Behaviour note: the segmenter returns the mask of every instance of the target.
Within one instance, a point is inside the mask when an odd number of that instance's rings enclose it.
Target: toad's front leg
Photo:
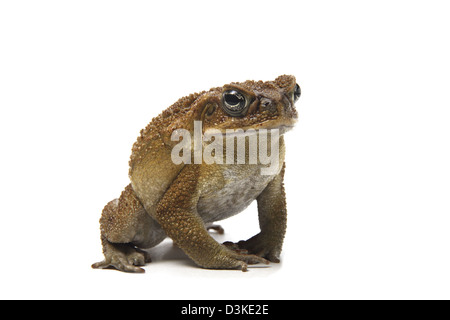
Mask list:
[[[268,263],[266,260],[255,255],[243,254],[229,249],[221,245],[212,238],[207,231],[203,222],[196,210],[199,192],[198,181],[200,167],[197,165],[186,165],[175,180],[168,189],[159,203],[156,212],[156,218],[165,232],[175,243],[179,247],[198,265],[205,268],[220,269],[233,269],[238,268],[243,271],[247,271],[247,264],[252,264],[261,262]]]

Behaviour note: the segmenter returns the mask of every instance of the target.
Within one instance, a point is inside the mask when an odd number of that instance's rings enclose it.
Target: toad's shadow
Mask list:
[[[166,261],[175,260],[190,260],[188,256],[178,247],[169,239],[165,239],[163,242],[152,248],[145,250],[151,255],[152,262]]]

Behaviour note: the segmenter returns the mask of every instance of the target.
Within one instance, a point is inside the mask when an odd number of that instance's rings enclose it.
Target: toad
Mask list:
[[[118,198],[107,203],[100,218],[101,243],[103,248],[104,260],[93,264],[92,268],[113,268],[127,272],[144,272],[142,266],[151,261],[149,254],[144,249],[154,247],[168,237],[200,267],[214,269],[240,269],[246,272],[248,264],[279,262],[280,255],[286,230],[287,213],[283,181],[285,170],[285,154],[284,133],[294,126],[298,114],[293,104],[300,98],[300,88],[293,76],[283,75],[272,81],[255,81],[235,82],[181,98],[155,118],[141,132],[133,146],[129,164],[130,182]],[[257,201],[260,232],[249,239],[235,243],[227,242],[220,244],[210,235],[209,228],[222,231],[221,227],[211,224],[242,212],[253,200]],[[211,145],[215,142],[215,147],[207,149],[209,157],[201,157],[209,145],[205,141],[197,142],[195,137],[199,133],[204,136],[212,132]],[[263,149],[270,153],[273,161],[269,162],[254,156],[256,149]],[[228,142],[238,140],[240,136],[245,138],[241,144]],[[221,136],[228,143],[218,144]],[[239,153],[239,146],[244,147],[244,155]],[[268,133],[263,140],[260,132]],[[185,133],[195,138],[190,139]]]

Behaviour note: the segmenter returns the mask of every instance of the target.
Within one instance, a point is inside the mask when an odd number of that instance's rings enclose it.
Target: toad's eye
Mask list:
[[[241,116],[245,113],[247,105],[247,101],[244,95],[235,90],[230,90],[223,93],[223,102],[222,106],[225,112],[232,116]]]
[[[294,102],[295,102],[300,98],[301,92],[300,86],[297,84],[295,85],[294,94]]]

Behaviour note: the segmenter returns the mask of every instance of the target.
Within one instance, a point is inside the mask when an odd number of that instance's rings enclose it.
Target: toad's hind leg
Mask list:
[[[151,261],[148,253],[137,247],[145,248],[150,247],[161,241],[166,236],[157,231],[152,232],[155,226],[151,219],[136,196],[131,186],[129,184],[122,193],[120,198],[109,202],[102,211],[102,215],[100,220],[101,238],[105,259],[92,265],[93,268],[113,268],[127,272],[136,272],[141,273],[146,271],[140,267]]]

